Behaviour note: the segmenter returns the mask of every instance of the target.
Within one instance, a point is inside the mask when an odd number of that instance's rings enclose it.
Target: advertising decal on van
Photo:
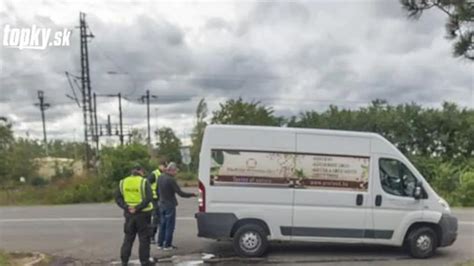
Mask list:
[[[225,150],[213,149],[211,153],[212,158],[211,163],[211,185],[254,186],[286,187],[293,186],[321,189],[329,189],[359,191],[367,191],[368,187],[369,167],[369,157],[364,157],[316,154],[292,153],[264,151]]]

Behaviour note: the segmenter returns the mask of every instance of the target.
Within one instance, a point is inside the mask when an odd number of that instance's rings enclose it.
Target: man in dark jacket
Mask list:
[[[133,168],[131,175],[121,180],[120,183],[119,188],[116,193],[115,200],[118,206],[124,210],[125,223],[124,228],[125,237],[121,249],[121,257],[122,265],[127,265],[131,254],[131,250],[137,233],[139,237],[139,258],[142,265],[150,265],[150,233],[149,226],[151,218],[151,213],[153,209],[152,200],[152,193],[151,188],[147,180],[143,177],[144,173],[144,169],[138,165]]]
[[[160,213],[160,227],[158,241],[158,249],[171,250],[177,249],[172,244],[176,218],[176,207],[178,203],[176,198],[176,194],[185,198],[196,197],[196,193],[187,193],[182,191],[175,179],[176,174],[178,170],[175,162],[170,162],[165,170],[165,174],[162,174],[158,179],[158,185]]]
[[[158,197],[158,179],[164,171],[166,167],[166,164],[162,161],[159,165],[158,169],[155,170],[150,173],[147,179],[151,186],[153,197],[152,204],[153,202],[154,209],[152,213],[152,219],[151,225],[152,223],[153,232],[151,236],[151,243],[154,244],[156,243],[156,240],[158,228],[160,224],[160,215]]]

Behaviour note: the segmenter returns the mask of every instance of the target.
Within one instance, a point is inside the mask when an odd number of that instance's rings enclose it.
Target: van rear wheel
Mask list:
[[[247,224],[242,226],[238,229],[234,235],[233,240],[233,246],[235,251],[239,256],[246,257],[259,257],[263,255],[266,251],[268,247],[268,242],[267,235],[262,227],[258,225],[254,224]]]
[[[437,236],[434,230],[428,227],[419,227],[421,228],[414,229],[409,235],[407,239],[407,243],[409,251],[412,257],[417,258],[427,258],[431,257],[434,253],[437,247]]]

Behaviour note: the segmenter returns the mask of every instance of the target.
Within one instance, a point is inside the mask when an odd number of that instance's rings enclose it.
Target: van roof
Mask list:
[[[241,125],[226,125],[214,124],[207,126],[206,130],[221,129],[235,129],[242,130],[277,131],[284,132],[305,133],[309,133],[325,135],[351,136],[354,137],[364,137],[368,138],[373,137],[386,140],[379,134],[371,132],[355,131],[337,130],[327,129],[305,128],[282,127],[272,126],[263,126]]]

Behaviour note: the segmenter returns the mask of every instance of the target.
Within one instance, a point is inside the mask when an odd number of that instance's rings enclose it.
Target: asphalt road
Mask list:
[[[121,211],[112,203],[106,204],[90,204],[51,206],[19,207],[0,207],[0,249],[11,251],[39,251],[63,258],[59,264],[65,264],[69,261],[77,261],[73,265],[103,265],[119,259],[119,250],[123,237],[122,232],[123,224]],[[152,248],[152,254],[155,258],[176,263],[193,261],[201,258],[203,252],[216,255],[225,264],[230,262],[246,264],[254,262],[261,264],[272,264],[289,265],[322,263],[328,265],[454,265],[458,262],[474,259],[474,209],[455,209],[454,212],[460,220],[458,239],[453,246],[439,249],[435,257],[427,260],[418,260],[412,259],[399,248],[376,246],[358,246],[328,245],[301,243],[284,243],[272,245],[267,257],[257,261],[249,260],[244,260],[234,257],[230,243],[201,239],[197,237],[196,223],[193,216],[197,209],[197,203],[195,199],[181,199],[178,209],[178,216],[177,227],[175,234],[175,245],[180,248],[175,252],[167,253]],[[137,258],[137,250],[135,246],[133,257]],[[172,255],[177,255],[173,260],[169,259]]]

